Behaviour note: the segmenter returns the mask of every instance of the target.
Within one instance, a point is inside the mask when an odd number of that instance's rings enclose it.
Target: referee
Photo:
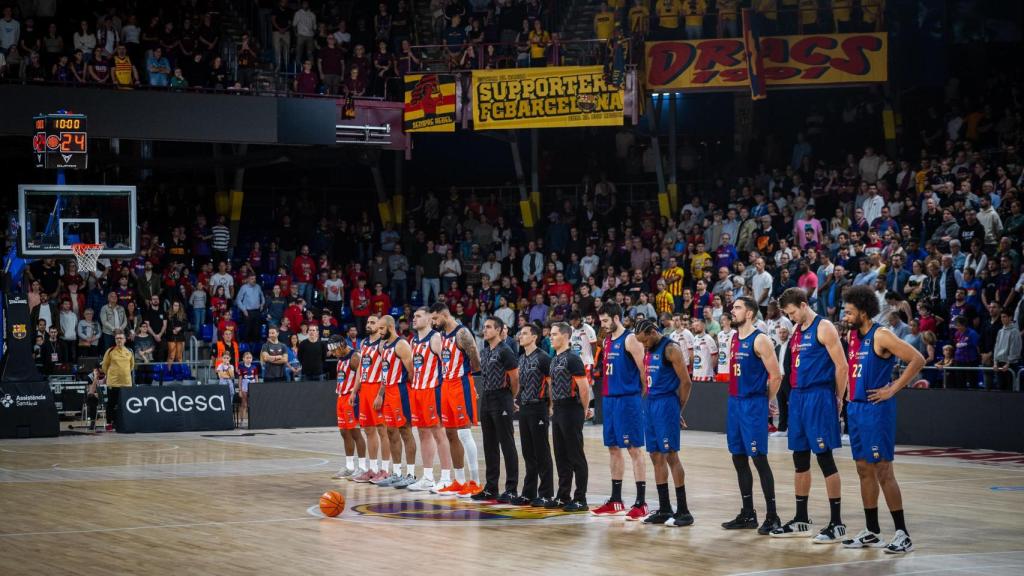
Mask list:
[[[559,322],[552,325],[550,337],[556,356],[552,359],[550,369],[550,394],[553,405],[552,427],[555,459],[559,478],[558,492],[555,500],[548,504],[548,508],[560,507],[567,512],[581,512],[589,510],[586,498],[588,467],[584,452],[583,435],[583,425],[586,418],[592,415],[592,410],[588,408],[591,393],[582,359],[570,350],[571,327],[568,323]],[[576,480],[576,491],[571,501],[570,494],[574,475]]]
[[[518,363],[515,354],[502,337],[503,321],[493,316],[485,321],[483,332],[485,343],[480,355],[482,383],[481,392],[481,424],[485,456],[486,480],[483,490],[471,497],[475,501],[488,501],[495,500],[499,503],[524,505],[530,503],[517,494],[518,480],[518,455],[514,439],[513,415],[515,410],[514,399],[519,390]],[[504,456],[506,477],[505,490],[500,496],[496,496],[502,455]]]
[[[550,502],[553,495],[553,468],[549,441],[550,407],[550,397],[547,387],[551,358],[547,353],[536,346],[542,332],[536,324],[527,323],[518,332],[518,340],[523,352],[518,363],[520,386],[518,398],[521,448],[526,467],[522,496],[534,507],[544,507]]]

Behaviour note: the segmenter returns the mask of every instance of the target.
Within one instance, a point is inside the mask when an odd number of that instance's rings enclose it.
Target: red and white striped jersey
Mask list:
[[[712,362],[713,356],[717,351],[717,342],[708,333],[702,333],[694,336],[693,363],[692,375],[695,380],[702,381],[709,381],[713,379],[717,368]]]
[[[349,354],[338,362],[337,373],[337,381],[336,394],[343,395],[352,393],[355,386],[357,372],[356,368],[350,365],[351,360],[354,352],[350,350]]]
[[[732,370],[731,361],[733,342],[736,332],[733,328],[727,331],[720,331],[717,336],[718,351],[717,368],[717,374],[722,375],[730,375]]]
[[[443,378],[446,380],[453,380],[460,379],[471,371],[468,358],[464,352],[457,346],[456,339],[459,330],[465,329],[464,325],[459,325],[450,333],[446,334],[442,334],[442,354],[441,354]]]
[[[382,382],[382,359],[380,351],[379,340],[371,342],[367,339],[364,339],[360,347],[361,363],[361,375],[360,379],[364,383],[376,384]]]
[[[382,343],[380,347],[382,381],[386,387],[393,386],[406,383],[407,378],[406,370],[401,360],[396,354],[397,346],[402,339],[398,338],[392,344]]]
[[[414,338],[412,344],[414,375],[411,385],[412,389],[435,389],[441,381],[441,358],[430,348],[430,341],[435,333],[432,329],[423,339]]]

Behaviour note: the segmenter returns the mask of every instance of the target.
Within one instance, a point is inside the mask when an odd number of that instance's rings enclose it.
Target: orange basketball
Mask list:
[[[336,491],[328,491],[321,495],[319,502],[319,508],[324,515],[330,517],[335,517],[339,515],[343,512],[345,505],[345,497]]]

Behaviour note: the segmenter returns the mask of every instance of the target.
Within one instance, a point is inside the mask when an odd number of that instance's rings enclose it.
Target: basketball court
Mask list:
[[[1016,575],[1024,572],[1024,457],[985,458],[983,451],[952,458],[938,450],[925,450],[930,456],[897,455],[897,469],[916,551],[898,558],[877,550],[846,550],[837,545],[813,545],[809,539],[774,540],[751,531],[723,531],[718,524],[734,517],[740,503],[724,435],[707,432],[684,432],[682,454],[687,475],[687,494],[697,524],[688,528],[653,527],[622,520],[506,506],[482,506],[464,500],[329,479],[343,462],[337,430],[320,429],[130,435],[100,434],[0,442],[0,574],[286,574],[391,573],[402,574],[842,574],[846,576],[884,574],[953,574]],[[590,475],[590,505],[600,504],[609,492],[608,456],[600,441],[600,428],[585,427]],[[785,521],[793,513],[792,468],[785,438],[772,438],[770,448],[781,514]],[[853,532],[864,525],[857,480],[848,447],[836,452],[843,480],[844,520]],[[318,495],[333,488],[347,497],[347,510],[338,518],[325,518],[317,508]],[[828,517],[823,482],[815,475],[811,498],[811,517],[820,523]],[[879,510],[884,537],[891,537],[892,522],[883,503]],[[627,473],[624,498],[633,498],[631,479]],[[763,515],[764,503],[755,492],[755,503]]]

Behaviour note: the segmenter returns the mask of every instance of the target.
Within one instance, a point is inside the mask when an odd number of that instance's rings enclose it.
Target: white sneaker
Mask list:
[[[339,470],[336,474],[332,476],[332,479],[338,480],[343,479],[349,478],[355,475],[355,471],[346,467]]]
[[[788,436],[788,432],[783,430],[779,431],[776,431],[769,434],[770,437],[786,437]]]
[[[435,486],[434,481],[424,477],[412,484],[407,487],[407,490],[412,491],[431,491]]]
[[[850,444],[850,438],[849,434],[843,434],[841,437],[841,441],[844,446],[849,446]]]
[[[440,494],[442,490],[446,489],[452,485],[452,481],[437,481],[430,490],[431,493],[436,494]]]
[[[885,552],[891,554],[902,554],[910,552],[913,550],[913,544],[908,534],[902,530],[898,530],[890,544],[885,548]]]
[[[794,519],[782,526],[774,530],[770,533],[771,537],[780,538],[811,537],[813,534],[814,525],[811,521],[803,522]]]
[[[830,522],[827,526],[820,531],[812,540],[814,544],[833,544],[841,542],[846,535],[846,528],[844,524],[834,524]]]
[[[367,469],[359,468],[346,478],[351,481],[358,481],[357,479],[362,477],[368,473]]]
[[[879,534],[872,532],[865,528],[858,533],[853,539],[847,539],[842,542],[844,548],[850,549],[873,548],[881,548],[886,546],[885,542],[879,538]]]

